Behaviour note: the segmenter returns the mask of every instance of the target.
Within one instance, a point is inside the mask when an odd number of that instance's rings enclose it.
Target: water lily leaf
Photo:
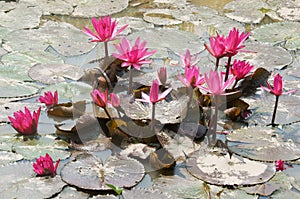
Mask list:
[[[90,199],[117,199],[119,198],[113,195],[107,195],[109,194],[105,195],[100,195],[94,196]]]
[[[57,89],[59,97],[69,99],[73,102],[85,100],[86,101],[91,101],[91,99],[92,99],[90,94],[92,91],[92,86],[82,82],[61,82],[61,83],[50,85],[42,89],[41,93],[48,91],[55,92]]]
[[[0,95],[0,100],[6,101],[10,101],[19,100],[25,99],[33,97],[37,95],[39,89],[37,85],[33,84],[34,83],[23,82],[16,80],[10,79],[12,80],[0,79],[0,90],[2,91]]]
[[[41,15],[42,17],[42,12],[38,9],[36,9],[27,4],[17,4],[16,7],[8,12],[0,12],[0,25],[12,29],[17,30],[15,29],[35,28],[39,26],[40,20]]]
[[[289,177],[290,175],[289,182],[291,182],[292,186],[299,191],[300,191],[300,180],[299,165],[295,165],[295,163],[292,167],[288,166],[286,171],[285,169],[284,172],[284,173],[288,175]]]
[[[184,31],[167,29],[149,29],[141,31],[132,34],[128,36],[128,39],[134,41],[138,36],[143,40],[147,40],[147,48],[158,51],[151,57],[158,58],[164,58],[168,57],[168,53],[167,48],[168,48],[179,54],[185,54],[186,49],[190,50],[191,54],[196,54],[204,49],[203,42],[198,36],[192,33]]]
[[[130,199],[142,197],[142,198],[153,199],[163,199],[168,198],[166,199],[171,199],[171,196],[164,192],[160,192],[160,191],[143,188],[134,188],[130,190],[124,190],[122,193],[123,198],[126,199]]]
[[[69,184],[85,189],[94,190],[107,190],[111,189],[105,185],[108,184],[112,184],[119,187],[132,187],[142,179],[144,175],[144,168],[142,164],[136,160],[131,158],[125,158],[113,156],[108,157],[106,160],[102,160],[102,158],[93,154],[83,154],[76,157],[76,161],[71,162],[67,163],[61,171],[61,175],[63,180]]]
[[[77,199],[87,199],[89,196],[89,194],[79,191],[72,187],[71,187],[68,186],[64,188],[62,192],[61,192],[55,197],[53,198],[56,199],[70,198]]]
[[[132,30],[137,31],[144,30],[142,29],[154,28],[154,24],[148,23],[144,21],[144,20],[140,18],[132,17],[124,16],[126,17],[123,17],[117,18],[118,25],[121,27],[126,24],[128,24],[128,27],[121,33],[126,35],[132,32]]]
[[[28,73],[31,78],[40,82],[47,84],[52,84],[65,81],[65,78],[73,80],[77,80],[83,75],[83,71],[78,67],[73,65],[67,64],[37,64],[32,67],[31,68]]]
[[[214,149],[202,148],[200,150],[193,153],[192,156],[187,159],[187,168],[190,173],[194,176],[208,183],[219,185],[253,185],[265,182],[269,180],[275,173],[274,166],[254,161],[234,155],[230,157],[229,154],[223,155],[219,154],[215,154]]]
[[[260,23],[263,18],[264,18],[265,14],[262,9],[266,10],[271,8],[267,4],[260,0],[250,0],[252,1],[246,0],[237,0],[227,3],[224,7],[224,12],[226,16],[235,20],[245,23]]]
[[[252,31],[250,37],[258,41],[273,44],[278,44],[283,42],[287,42],[283,45],[289,50],[295,50],[299,49],[299,45],[292,45],[292,44],[296,44],[299,42],[296,40],[300,39],[300,34],[298,30],[300,29],[300,23],[296,22],[282,22],[278,23],[273,23],[262,26]],[[289,30],[290,31],[285,31],[285,30]],[[290,41],[290,40],[292,40],[291,44]]]
[[[100,3],[96,0],[91,0],[83,3],[79,3],[76,7],[72,15],[78,17],[91,17],[102,16],[111,15],[115,13],[117,13],[123,10],[128,7],[128,0],[117,0],[119,1],[113,0],[102,0],[101,2],[101,6],[94,6]]]
[[[171,10],[167,9],[153,9],[144,13],[144,15],[143,19],[148,22],[152,23],[156,25],[175,25],[180,24],[183,22],[179,20],[176,20],[172,15],[172,14]]]
[[[125,149],[120,152],[121,157],[122,156],[129,157],[131,156],[136,157],[141,159],[145,159],[149,157],[150,154],[156,151],[155,147],[152,147],[142,143],[138,143],[136,144],[131,144]]]
[[[218,13],[217,11],[208,7],[202,6],[197,6],[190,4],[192,5],[187,5],[174,10],[172,10],[172,16],[179,20],[184,21],[199,21],[202,15],[217,15]]]
[[[284,191],[276,192],[272,195],[272,199],[281,199],[283,198],[288,199],[292,199],[299,198],[300,196],[300,194],[294,191],[290,190],[286,190]]]
[[[21,0],[22,3],[25,3],[35,7],[37,9],[42,11],[43,13],[43,15],[52,15],[50,14],[59,15],[70,15],[73,11],[74,9],[72,4],[67,2],[68,1],[61,1],[55,2],[44,0],[31,1],[29,0]]]
[[[55,140],[55,138],[51,136],[46,136],[48,137],[42,136],[44,137],[40,137],[32,139],[25,140],[21,137],[13,140],[14,141],[13,148],[13,152],[14,150],[17,154],[21,154],[26,159],[31,160],[41,156],[43,156],[47,153],[51,156],[54,161],[56,161],[59,159],[63,160],[70,156],[70,152],[68,150],[67,152],[68,146],[68,145],[65,141],[59,140]]]
[[[23,159],[23,156],[15,153],[4,151],[0,151],[0,165],[4,165],[10,163],[12,163],[19,160]]]
[[[241,60],[246,60],[250,62],[250,64],[255,66],[256,67],[262,67],[270,71],[272,71],[275,69],[281,69],[286,66],[292,63],[293,59],[290,53],[281,47],[276,47],[271,45],[258,43],[259,42],[254,42],[256,43],[247,43],[245,48],[242,50],[250,51],[250,53],[244,53],[242,52],[238,54],[235,58]]]
[[[39,177],[35,177],[36,175],[33,170],[32,162],[20,162],[0,167],[0,171],[2,177],[0,181],[0,193],[1,197],[6,198],[32,198],[34,195],[34,198],[48,198],[57,193],[60,192],[65,184],[58,175],[53,178]]]
[[[244,157],[256,160],[265,161],[275,161],[280,159],[285,160],[292,160],[300,158],[300,148],[298,143],[295,143],[291,140],[286,140],[280,131],[269,127],[253,127],[251,128],[246,128],[235,131],[227,136],[227,140],[229,141],[229,149],[233,152]]]
[[[177,123],[181,121],[186,116],[187,108],[188,97],[186,96],[182,96],[175,100],[175,99],[169,102],[163,101],[157,102],[155,106],[156,110],[155,117],[156,120],[163,124],[170,123]],[[134,120],[151,119],[151,116],[152,106],[142,104],[141,102],[136,102],[138,101],[130,102],[133,100],[131,96],[121,96],[121,106],[127,116]],[[173,108],[176,107],[176,109]]]
[[[282,7],[276,12],[280,15],[279,16],[287,20],[294,21],[300,21],[300,8],[298,7]]]
[[[0,78],[3,80],[10,80],[12,79],[17,80],[21,82],[22,81],[29,81],[33,80],[28,76],[28,68],[22,66],[16,66],[0,65]]]

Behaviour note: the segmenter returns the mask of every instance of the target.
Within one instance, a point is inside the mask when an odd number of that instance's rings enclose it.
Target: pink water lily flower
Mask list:
[[[167,74],[166,67],[161,67],[157,72],[158,78],[161,84],[165,86],[166,84],[167,78]]]
[[[54,106],[58,104],[58,92],[56,91],[55,90],[54,94],[50,91],[46,92],[44,92],[44,96],[40,96],[39,99],[40,102],[45,104],[47,106]]]
[[[120,102],[118,96],[116,94],[112,93],[110,93],[110,101],[108,103],[112,105],[114,107],[119,107],[120,106]]]
[[[276,169],[276,171],[282,171],[286,169],[285,166],[285,162],[281,160],[277,160],[275,163]]]
[[[225,56],[226,54],[224,40],[225,42],[225,37],[218,34],[217,35],[216,37],[210,37],[210,46],[209,46],[205,43],[204,45],[205,47],[209,52],[212,55],[216,58],[219,59]]]
[[[196,65],[197,61],[198,54],[197,54],[194,56],[192,61],[191,62],[191,58],[192,60],[191,55],[189,50],[186,50],[186,52],[185,56],[181,55],[180,55],[182,63],[184,64],[184,67],[192,67]]]
[[[169,88],[163,92],[164,93],[159,94],[159,84],[158,80],[154,80],[152,83],[150,90],[150,94],[148,95],[143,92],[142,93],[142,99],[136,99],[137,101],[141,101],[143,102],[155,104],[155,103],[165,99],[166,96],[171,92],[172,88]]]
[[[227,95],[225,92],[228,87],[233,83],[235,79],[234,77],[224,82],[223,79],[223,75],[220,73],[216,71],[211,70],[208,75],[207,73],[204,74],[206,85],[207,83],[207,87],[199,86],[197,86],[201,89],[214,95]]]
[[[119,54],[113,52],[113,56],[119,59],[125,61],[120,65],[123,67],[127,67],[132,66],[136,69],[139,70],[142,65],[151,63],[151,60],[147,59],[148,58],[153,55],[156,51],[152,51],[148,52],[148,49],[144,46],[146,46],[146,41],[140,43],[140,38],[137,38],[133,47],[129,41],[124,37],[123,37],[120,45],[114,45]]]
[[[38,174],[40,176],[49,176],[54,177],[56,175],[56,171],[59,164],[60,160],[57,161],[55,165],[51,157],[47,152],[45,156],[46,157],[40,156],[40,158],[36,158],[36,162],[33,163],[34,172]]]
[[[186,87],[190,87],[194,88],[205,83],[205,80],[203,76],[201,78],[200,75],[200,69],[194,66],[192,67],[185,67],[185,78],[184,78],[180,75],[177,76],[177,77]]]
[[[238,81],[244,78],[254,67],[253,65],[250,65],[250,63],[245,61],[235,60],[234,61],[231,67],[230,68],[231,74],[235,77],[236,81]]]
[[[274,80],[274,84],[273,88],[267,81],[267,86],[269,87],[265,87],[261,85],[261,88],[272,94],[276,96],[281,96],[283,94],[289,94],[294,93],[298,90],[291,90],[287,92],[282,92],[283,86],[282,76],[280,74],[276,74],[278,75],[275,75]]]
[[[14,118],[9,116],[8,118],[10,121],[13,128],[19,133],[23,135],[32,135],[37,133],[38,122],[40,114],[41,109],[40,107],[37,111],[33,111],[32,115],[31,113],[27,107],[25,107],[25,111],[23,113],[21,110],[16,112],[14,112]]]
[[[241,49],[245,47],[245,45],[243,45],[243,42],[247,39],[250,34],[250,32],[246,33],[243,32],[239,33],[239,31],[235,28],[233,28],[229,33],[227,37],[226,37],[224,42],[226,54],[227,57],[231,57],[237,54],[240,50]]]
[[[107,88],[104,92],[100,92],[98,89],[94,89],[92,93],[91,94],[93,100],[95,104],[102,108],[105,108],[107,106],[108,102],[108,92]]]
[[[115,40],[117,35],[121,33],[128,25],[126,25],[122,26],[118,31],[117,28],[117,23],[115,19],[113,22],[110,16],[107,16],[102,18],[100,17],[98,21],[96,18],[92,18],[92,23],[96,33],[92,32],[89,28],[85,27],[84,28],[84,33],[85,33],[93,38],[92,39],[91,42],[107,42],[113,40]]]

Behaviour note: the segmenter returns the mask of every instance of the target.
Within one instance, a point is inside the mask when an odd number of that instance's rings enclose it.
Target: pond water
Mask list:
[[[0,1],[0,58],[0,175],[0,198],[118,198],[117,194],[104,184],[111,184],[124,188],[121,198],[294,198],[300,197],[300,171],[299,167],[300,149],[299,51],[300,47],[300,29],[299,2],[291,0],[276,1],[260,0],[186,0],[143,0],[97,1],[67,0],[63,1],[22,0],[18,1]],[[233,58],[248,61],[255,67],[249,76],[238,84],[239,93],[220,97],[217,122],[218,141],[215,147],[207,147],[206,130],[213,121],[215,99],[200,93],[197,88],[195,92],[187,90],[177,76],[184,73],[181,57],[189,49],[192,55],[198,54],[196,61],[202,75],[215,67],[215,58],[206,51],[203,43],[209,43],[209,36],[227,35],[234,26],[241,32],[251,32],[245,43],[245,52],[240,52]],[[118,27],[130,24],[121,34],[132,41],[139,37],[147,42],[148,49],[157,51],[152,57],[152,63],[143,65],[140,70],[133,70],[134,97],[127,94],[129,71],[122,70],[120,61],[109,56],[109,70],[107,70],[103,43],[95,44],[82,32],[84,25],[93,30],[91,18],[108,15],[118,20]],[[152,82],[157,76],[157,70],[162,66],[166,67],[168,78],[165,87],[173,89],[166,99],[155,104],[155,131],[151,131],[151,105],[133,100],[141,97],[141,92],[148,92]],[[38,136],[20,136],[11,126],[7,117],[20,110],[24,111],[24,105],[32,111],[42,107],[38,125]],[[263,91],[259,86],[268,80],[272,85],[275,74],[283,76],[284,91],[299,89],[294,94],[280,96],[276,118],[277,127],[270,127],[275,100],[275,96]],[[116,93],[121,100],[120,108],[108,106],[107,111],[114,120],[110,120],[104,110],[94,105],[90,94],[95,87],[103,89],[107,84],[110,92]],[[55,177],[37,177],[32,166],[35,159],[46,154],[50,154],[54,161],[61,160]],[[37,100],[45,91],[56,91],[59,95],[59,105],[49,109]],[[275,173],[275,161],[281,159],[285,161],[286,170]],[[108,53],[116,52],[114,44],[119,44],[120,38],[108,43]],[[219,69],[224,71],[228,60],[221,58]]]

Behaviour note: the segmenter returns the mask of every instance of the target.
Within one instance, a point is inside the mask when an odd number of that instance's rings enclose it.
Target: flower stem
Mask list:
[[[218,104],[219,98],[218,100],[218,95],[215,95],[215,110],[213,119],[213,123],[212,136],[212,141],[214,145],[216,142],[216,134],[217,128],[218,112]]]
[[[189,86],[188,89],[188,94],[189,100],[187,106],[187,108],[191,108],[190,107],[192,101],[194,90],[192,86]]]
[[[275,122],[275,118],[278,104],[279,98],[280,97],[276,95],[275,105],[274,108],[273,112],[271,125],[274,127],[275,125],[276,127]]]
[[[235,80],[234,85],[233,84],[232,89],[236,89],[235,88],[238,82],[238,80]]]
[[[219,70],[218,69],[219,63],[220,58],[216,58],[216,60],[215,71]]]
[[[155,103],[152,103],[152,108],[151,123],[151,130],[154,134],[155,132]]]
[[[108,66],[108,42],[106,42],[108,41],[104,42],[105,56],[104,61],[104,68],[107,68]]]
[[[224,81],[225,83],[228,79],[230,66],[231,64],[231,57],[228,57],[228,60],[226,68],[226,73]]]
[[[129,73],[129,84],[127,94],[129,95],[132,91],[132,69],[133,71],[132,66],[130,66]]]
[[[112,119],[106,108],[107,107],[103,108],[106,114],[111,121]]]

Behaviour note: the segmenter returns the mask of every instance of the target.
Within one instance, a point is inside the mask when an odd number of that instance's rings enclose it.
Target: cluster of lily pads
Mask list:
[[[165,132],[175,128],[178,135],[186,135],[187,128],[175,126],[195,110],[200,114],[199,119],[191,123],[196,123],[196,128],[193,128],[193,134],[188,136],[192,143],[197,142],[196,148],[200,149],[204,145],[209,147],[203,151],[209,154],[209,150],[220,145],[231,153],[227,145],[218,139],[218,134],[223,134],[218,130],[219,111],[223,109],[224,103],[226,108],[235,108],[224,113],[233,120],[238,118],[242,120],[248,118],[251,113],[247,106],[237,106],[233,103],[241,100],[242,92],[248,88],[239,82],[251,82],[254,66],[245,60],[232,59],[240,52],[257,53],[250,51],[243,51],[244,42],[251,33],[239,32],[237,28],[232,28],[228,35],[221,35],[211,36],[209,44],[205,44],[205,48],[216,60],[214,69],[202,74],[197,64],[197,55],[193,57],[187,49],[185,55],[181,55],[181,67],[184,71],[178,69],[176,78],[184,85],[184,89],[175,90],[168,83],[168,76],[166,68],[162,66],[157,71],[157,77],[151,80],[151,86],[143,85],[133,85],[134,73],[140,70],[142,66],[151,63],[151,57],[157,51],[148,51],[145,41],[141,42],[141,38],[137,38],[133,44],[125,37],[121,38],[120,44],[114,44],[117,53],[111,53],[118,60],[111,63],[108,48],[108,42],[116,40],[118,35],[128,26],[126,25],[118,29],[117,21],[108,16],[98,19],[92,17],[93,31],[85,27],[83,32],[92,37],[91,42],[104,42],[105,56],[98,69],[103,73],[92,82],[93,88],[91,94],[97,119],[110,128],[108,135],[113,139],[121,134],[125,137],[133,137],[124,128],[130,126],[126,122],[130,117],[133,121],[135,126],[139,126],[141,131],[148,132],[149,136],[141,137],[136,138],[154,137],[161,143]],[[62,173],[64,181],[81,188],[90,189],[88,185],[79,180],[77,185],[66,173],[78,169],[71,174],[78,178],[82,177],[82,173],[91,173],[98,176],[92,184],[97,184],[97,187],[90,188],[97,190],[106,190],[115,186],[132,187],[134,182],[119,183],[118,179],[122,178],[121,174],[113,170],[120,165],[130,164],[138,168],[136,174],[132,169],[133,180],[141,179],[143,167],[135,160],[113,158],[106,162],[88,153],[78,157],[78,161],[63,168]],[[24,112],[21,110],[14,113],[13,117],[9,117],[12,126],[20,135],[27,136],[39,134],[37,130],[41,108],[31,113],[26,106]],[[184,112],[176,122],[163,122],[155,116],[157,108],[162,109],[168,103],[175,103],[176,110],[176,99],[184,100]],[[276,96],[271,126],[276,126],[275,117],[280,95],[293,93],[297,90],[283,92],[283,81],[280,74],[275,74],[273,85],[267,82],[255,86],[255,88],[260,86],[265,90]],[[54,177],[60,160],[55,164],[48,153],[43,157],[37,158],[33,166],[35,173],[39,176],[49,176]],[[46,105],[48,112],[60,106],[58,102],[58,93],[47,91],[38,100]],[[130,111],[140,106],[151,108],[151,117],[144,120],[132,117]],[[186,162],[191,166],[190,172],[201,179],[196,173],[198,172],[194,167],[197,154],[195,150],[185,155],[193,157]],[[117,76],[120,71],[129,73],[125,83],[121,87],[121,91],[114,92],[119,81]],[[276,165],[277,171],[286,169],[282,160],[277,160]],[[172,167],[174,161],[169,164],[162,163],[158,168]],[[226,59],[225,70],[220,69],[221,60]],[[269,170],[267,175],[262,177],[264,181],[268,180],[272,174]],[[247,178],[244,183],[239,181],[232,184],[254,184],[246,182],[251,181]],[[106,179],[106,172],[110,172],[114,179]],[[108,118],[100,117],[98,113],[103,111]],[[118,112],[117,116],[113,115],[111,108]],[[156,153],[155,161],[162,161]],[[97,167],[97,171],[90,171],[91,167]],[[171,158],[176,161],[180,158],[172,156]],[[210,183],[223,184],[214,181],[216,177]],[[253,73],[259,74],[260,70]],[[228,161],[231,161],[231,154]],[[233,158],[232,162],[237,161]]]

